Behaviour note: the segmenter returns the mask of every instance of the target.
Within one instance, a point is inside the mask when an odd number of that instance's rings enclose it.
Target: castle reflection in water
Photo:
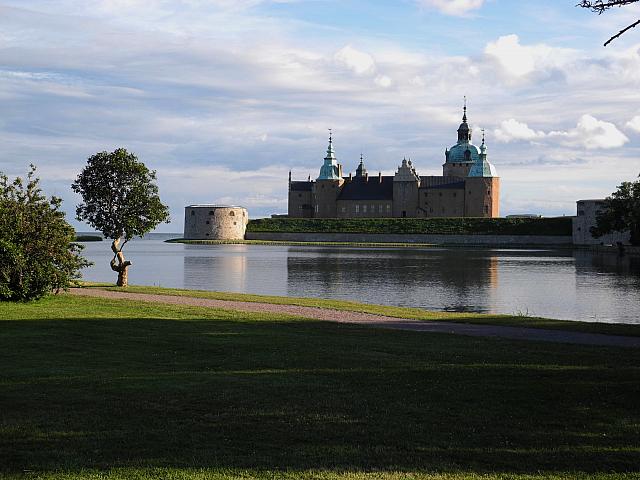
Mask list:
[[[469,311],[491,313],[520,313],[558,318],[636,323],[640,321],[640,259],[593,254],[589,252],[568,250],[456,249],[437,248],[421,249],[257,246],[249,245],[188,246],[184,250],[182,288],[242,292],[259,294],[325,298],[450,311]]]

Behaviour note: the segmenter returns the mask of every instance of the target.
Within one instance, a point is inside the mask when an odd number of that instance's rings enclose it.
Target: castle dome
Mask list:
[[[446,163],[475,163],[480,157],[479,148],[469,142],[464,143],[458,143],[450,148],[446,153]]]
[[[478,161],[480,157],[479,149],[471,143],[472,135],[472,130],[469,126],[467,120],[467,113],[466,96],[465,98],[462,122],[457,131],[458,135],[458,139],[457,143],[445,152],[446,159],[446,163],[474,163]]]

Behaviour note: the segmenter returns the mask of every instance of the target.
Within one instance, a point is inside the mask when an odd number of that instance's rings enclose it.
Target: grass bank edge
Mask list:
[[[86,469],[37,472],[29,471],[22,473],[8,473],[5,480],[27,479],[32,480],[121,480],[135,478],[141,480],[156,480],[169,478],[177,480],[229,480],[233,479],[308,480],[494,480],[632,480],[637,478],[636,473],[599,473],[569,472],[541,472],[536,474],[518,473],[488,473],[460,472],[440,473],[436,472],[378,471],[346,470],[342,471],[320,470],[259,470],[220,468],[141,467],[126,467],[101,470]]]
[[[105,283],[81,282],[80,288],[97,288],[112,291],[160,295],[177,296],[219,300],[248,302],[323,308],[341,311],[359,312],[398,318],[426,321],[441,321],[474,324],[520,327],[613,335],[640,336],[640,325],[618,324],[560,320],[529,316],[525,314],[507,315],[429,311],[416,308],[379,305],[354,302],[303,297],[287,297],[227,292],[218,292],[145,286],[132,286],[121,288]]]

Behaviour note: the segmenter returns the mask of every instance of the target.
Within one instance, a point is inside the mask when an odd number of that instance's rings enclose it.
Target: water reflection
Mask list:
[[[640,259],[610,255],[595,255],[587,251],[554,250],[387,248],[382,249],[237,245],[217,245],[211,246],[167,244],[159,240],[137,240],[128,244],[128,256],[134,263],[130,278],[132,284],[264,294],[329,298],[440,310],[497,313],[521,313],[557,318],[640,323]],[[84,272],[84,278],[91,281],[115,281],[108,265],[109,255],[107,242],[86,245],[85,255],[96,264]]]

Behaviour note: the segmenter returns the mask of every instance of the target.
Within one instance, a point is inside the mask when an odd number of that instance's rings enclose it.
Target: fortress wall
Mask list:
[[[184,238],[190,240],[240,240],[244,238],[248,221],[248,212],[244,207],[230,206],[202,205],[193,205],[185,207]]]
[[[284,233],[246,232],[246,240],[284,241],[301,242],[343,242],[366,243],[421,243],[441,245],[464,245],[475,246],[479,245],[490,246],[537,245],[572,245],[573,241],[571,236],[518,235],[439,235],[417,234],[368,234],[346,233]]]

